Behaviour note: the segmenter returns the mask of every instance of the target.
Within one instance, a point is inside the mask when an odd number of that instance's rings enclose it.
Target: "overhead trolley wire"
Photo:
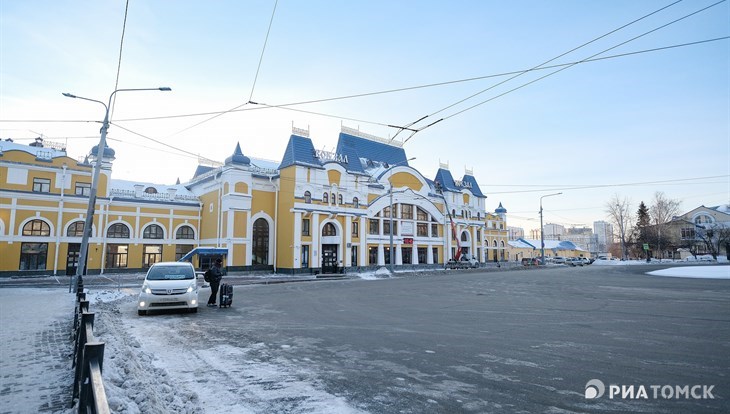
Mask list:
[[[483,101],[461,110],[443,118],[442,120],[449,119],[491,101],[548,77],[570,68],[584,61],[585,59],[561,68],[555,71],[526,83]],[[590,56],[586,59],[590,59],[640,38],[683,20],[708,9],[726,1],[727,0],[720,0],[720,1],[670,22],[625,41]],[[428,125],[420,130],[424,129],[432,125]]]

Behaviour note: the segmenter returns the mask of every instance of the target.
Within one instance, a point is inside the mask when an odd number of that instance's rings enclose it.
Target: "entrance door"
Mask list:
[[[68,246],[67,260],[66,269],[66,275],[71,276],[75,275],[77,270],[81,245],[78,243],[69,243]]]
[[[338,273],[338,264],[337,249],[338,245],[329,244],[322,246],[322,273]]]

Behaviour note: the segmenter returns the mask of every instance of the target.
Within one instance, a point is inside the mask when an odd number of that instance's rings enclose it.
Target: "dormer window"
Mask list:
[[[305,191],[304,195],[304,199],[305,203],[310,204],[311,202],[311,193],[309,191]]]
[[[144,191],[145,193],[150,194],[156,194],[157,192],[156,188],[152,187],[147,187]]]
[[[323,203],[329,203],[329,197],[328,193],[325,192],[323,195],[323,200],[322,198]]]

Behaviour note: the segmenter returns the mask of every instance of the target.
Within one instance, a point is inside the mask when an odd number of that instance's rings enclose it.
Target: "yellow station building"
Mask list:
[[[460,249],[482,262],[506,260],[506,210],[500,205],[493,214],[486,211],[485,197],[471,171],[455,180],[446,164],[441,164],[432,181],[410,166],[403,145],[343,127],[334,152],[316,150],[307,130],[294,129],[280,163],[247,157],[238,144],[230,157],[218,165],[199,165],[189,183],[168,185],[112,179],[113,149],[107,148],[103,157],[87,263],[89,274],[140,271],[159,261],[192,260],[196,266],[206,268],[213,258],[222,256],[229,271],[270,270],[282,273],[338,273],[389,265],[392,227],[394,252],[393,263],[396,268],[440,267]],[[0,140],[0,275],[37,274],[75,274],[91,186],[96,147],[82,163],[67,156],[64,148],[39,140],[29,146]]]

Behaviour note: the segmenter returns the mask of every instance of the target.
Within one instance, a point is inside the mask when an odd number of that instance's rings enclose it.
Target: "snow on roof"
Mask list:
[[[50,146],[31,146],[29,145],[16,143],[12,141],[0,141],[0,155],[4,152],[13,150],[22,151],[33,155],[37,158],[50,159],[63,156],[68,156],[65,150],[56,149]]]

